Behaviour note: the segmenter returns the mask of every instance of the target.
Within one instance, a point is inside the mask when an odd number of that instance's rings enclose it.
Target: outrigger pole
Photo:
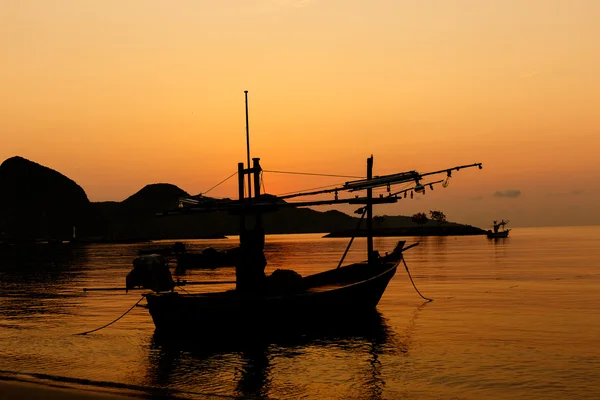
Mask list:
[[[262,208],[265,212],[273,209],[287,207],[302,207],[322,205],[345,204],[370,204],[395,203],[400,199],[399,195],[416,189],[413,187],[389,193],[385,196],[381,194],[377,197],[369,199],[368,196],[338,199],[337,192],[354,192],[403,183],[419,181],[422,177],[437,174],[446,173],[450,178],[452,171],[474,167],[483,168],[481,163],[467,164],[432,172],[422,173],[412,171],[396,174],[377,176],[367,179],[347,182],[343,185],[335,188],[308,192],[303,192],[277,197],[278,200],[321,194],[332,193],[336,194],[335,198],[330,200],[319,200],[299,202],[278,202],[273,199],[265,199],[261,200],[257,198],[260,191],[260,174],[261,168],[258,159],[257,158],[254,167],[245,170],[243,163],[238,163],[238,175],[239,201],[228,201],[217,203],[204,204],[194,199],[184,198],[180,199],[195,205],[181,209],[160,211],[156,215],[175,215],[188,213],[218,211],[249,212],[246,208],[250,206],[244,199],[244,174],[251,174],[255,176],[254,188],[256,192],[251,207],[256,208]],[[443,181],[424,182],[422,186],[432,186]]]
[[[371,188],[385,187],[385,186],[404,183],[413,181],[416,182],[427,176],[443,173],[447,173],[447,177],[451,176],[452,171],[474,167],[482,168],[482,163],[472,163],[474,164],[463,165],[436,171],[424,173],[420,173],[416,171],[411,171],[394,174],[371,177],[371,179],[363,179],[346,182],[341,186],[335,188],[306,192],[300,192],[293,194],[278,196],[280,200],[297,197],[339,192],[345,191],[352,192],[359,191]],[[438,183],[441,181],[424,183],[425,186],[431,184]],[[388,194],[388,198],[402,192],[402,191],[392,194]]]

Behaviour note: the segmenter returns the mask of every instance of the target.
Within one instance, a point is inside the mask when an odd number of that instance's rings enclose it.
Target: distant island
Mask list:
[[[57,171],[18,156],[5,160],[0,166],[0,241],[38,241],[43,240],[64,241],[73,239],[90,242],[133,242],[154,240],[218,238],[239,234],[239,225],[237,217],[223,212],[157,217],[156,212],[177,208],[180,197],[190,195],[175,185],[164,183],[149,184],[122,202],[90,202],[84,190],[75,182]],[[307,208],[282,208],[264,215],[264,226],[266,234],[318,233],[331,232],[324,237],[342,237],[355,235],[358,218],[338,211],[321,212]],[[431,220],[418,224],[409,216],[377,216],[372,223],[376,236],[428,236],[451,235],[477,235],[486,234],[484,230],[472,226],[449,222],[441,224]],[[359,231],[357,236],[365,235]]]
[[[393,228],[373,228],[374,236],[382,237],[403,236],[454,236],[477,235],[485,234],[486,231],[476,227],[449,222],[441,225],[433,223],[427,226],[401,226]],[[325,235],[326,238],[343,237],[365,237],[367,234],[366,230],[354,230],[338,230]]]

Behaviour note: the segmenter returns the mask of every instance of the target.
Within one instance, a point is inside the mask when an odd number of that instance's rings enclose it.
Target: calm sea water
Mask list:
[[[420,245],[406,252],[406,261],[419,291],[435,301],[426,304],[415,291],[404,268],[397,271],[378,307],[380,317],[357,329],[303,335],[269,343],[187,343],[161,340],[154,336],[154,326],[146,309],[137,307],[119,321],[100,331],[83,336],[75,334],[97,328],[117,318],[140,299],[140,291],[82,292],[85,287],[122,286],[138,249],[165,244],[89,245],[75,248],[4,251],[0,260],[0,377],[128,393],[152,393],[151,398],[169,394],[184,398],[228,397],[291,399],[600,399],[600,227],[562,227],[558,228],[514,228],[509,239],[491,240],[481,236],[405,238],[409,244],[420,240]],[[268,273],[277,268],[291,268],[304,275],[336,267],[348,239],[321,239],[319,235],[276,235],[267,237]],[[192,271],[187,280],[231,280],[235,270],[225,268],[213,271]],[[236,238],[224,240],[186,242],[189,248],[200,250],[208,246],[223,248],[235,246]],[[362,260],[365,240],[356,240],[346,261]],[[383,252],[392,250],[398,238],[383,238],[375,240],[375,247]],[[187,291],[222,290],[232,286],[186,286]]]

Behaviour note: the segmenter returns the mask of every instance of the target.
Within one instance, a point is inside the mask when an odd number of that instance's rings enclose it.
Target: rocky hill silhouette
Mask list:
[[[166,239],[214,238],[239,234],[239,221],[237,216],[222,212],[214,212],[203,214],[171,215],[157,218],[156,213],[177,208],[180,197],[190,195],[173,184],[161,183],[147,185],[124,201],[90,202],[84,190],[72,180],[56,171],[21,157],[12,157],[0,164],[0,239],[25,241],[38,240],[70,240],[75,226],[78,240],[89,241],[136,241]],[[295,208],[289,207],[266,213],[263,218],[265,233],[323,233],[332,232],[331,236],[348,236],[355,232],[358,218],[338,211],[321,212],[307,208]],[[374,227],[380,235],[425,234],[440,234],[440,228],[431,223],[419,228],[409,217],[400,216],[388,217],[375,217]],[[482,234],[483,230],[465,225],[449,223],[445,225],[444,234]]]
[[[92,203],[95,213],[103,223],[96,225],[96,234],[104,240],[112,240],[125,241],[159,239],[164,238],[157,220],[156,213],[166,209],[173,209],[177,207],[179,197],[188,195],[188,193],[174,185],[165,183],[148,184],[133,195],[121,202],[102,202]]]
[[[74,225],[83,228],[82,234],[90,234],[84,230],[90,226],[93,212],[91,204],[84,190],[72,180],[56,171],[18,156],[5,160],[0,166],[0,232],[3,236],[12,238],[16,240],[47,239],[55,238],[60,239],[68,239],[72,237]]]

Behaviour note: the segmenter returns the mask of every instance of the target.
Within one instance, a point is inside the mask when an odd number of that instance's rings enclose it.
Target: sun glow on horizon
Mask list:
[[[600,53],[596,50],[599,33],[600,3],[589,1],[534,0],[526,2],[431,2],[293,1],[274,0],[214,2],[121,1],[85,2],[62,0],[47,2],[35,0],[0,4],[0,47],[4,53],[0,71],[4,84],[0,107],[3,134],[0,161],[18,155],[60,171],[83,187],[92,201],[122,200],[150,183],[169,182],[192,194],[203,192],[236,170],[238,162],[246,161],[244,90],[249,90],[251,156],[260,157],[263,169],[363,175],[367,156],[374,155],[376,175],[414,169],[423,171],[482,161],[484,172],[458,174],[447,192],[395,208],[401,213],[434,203],[452,219],[475,224],[501,217],[531,225],[544,224],[549,214],[567,224],[572,221],[600,223],[600,214],[592,207],[600,198],[599,179],[600,115],[595,109],[600,100]],[[280,193],[323,184],[323,179],[265,175],[266,191]],[[521,195],[514,198],[494,197],[495,192],[518,189]],[[234,197],[237,189],[217,188],[215,194]]]

